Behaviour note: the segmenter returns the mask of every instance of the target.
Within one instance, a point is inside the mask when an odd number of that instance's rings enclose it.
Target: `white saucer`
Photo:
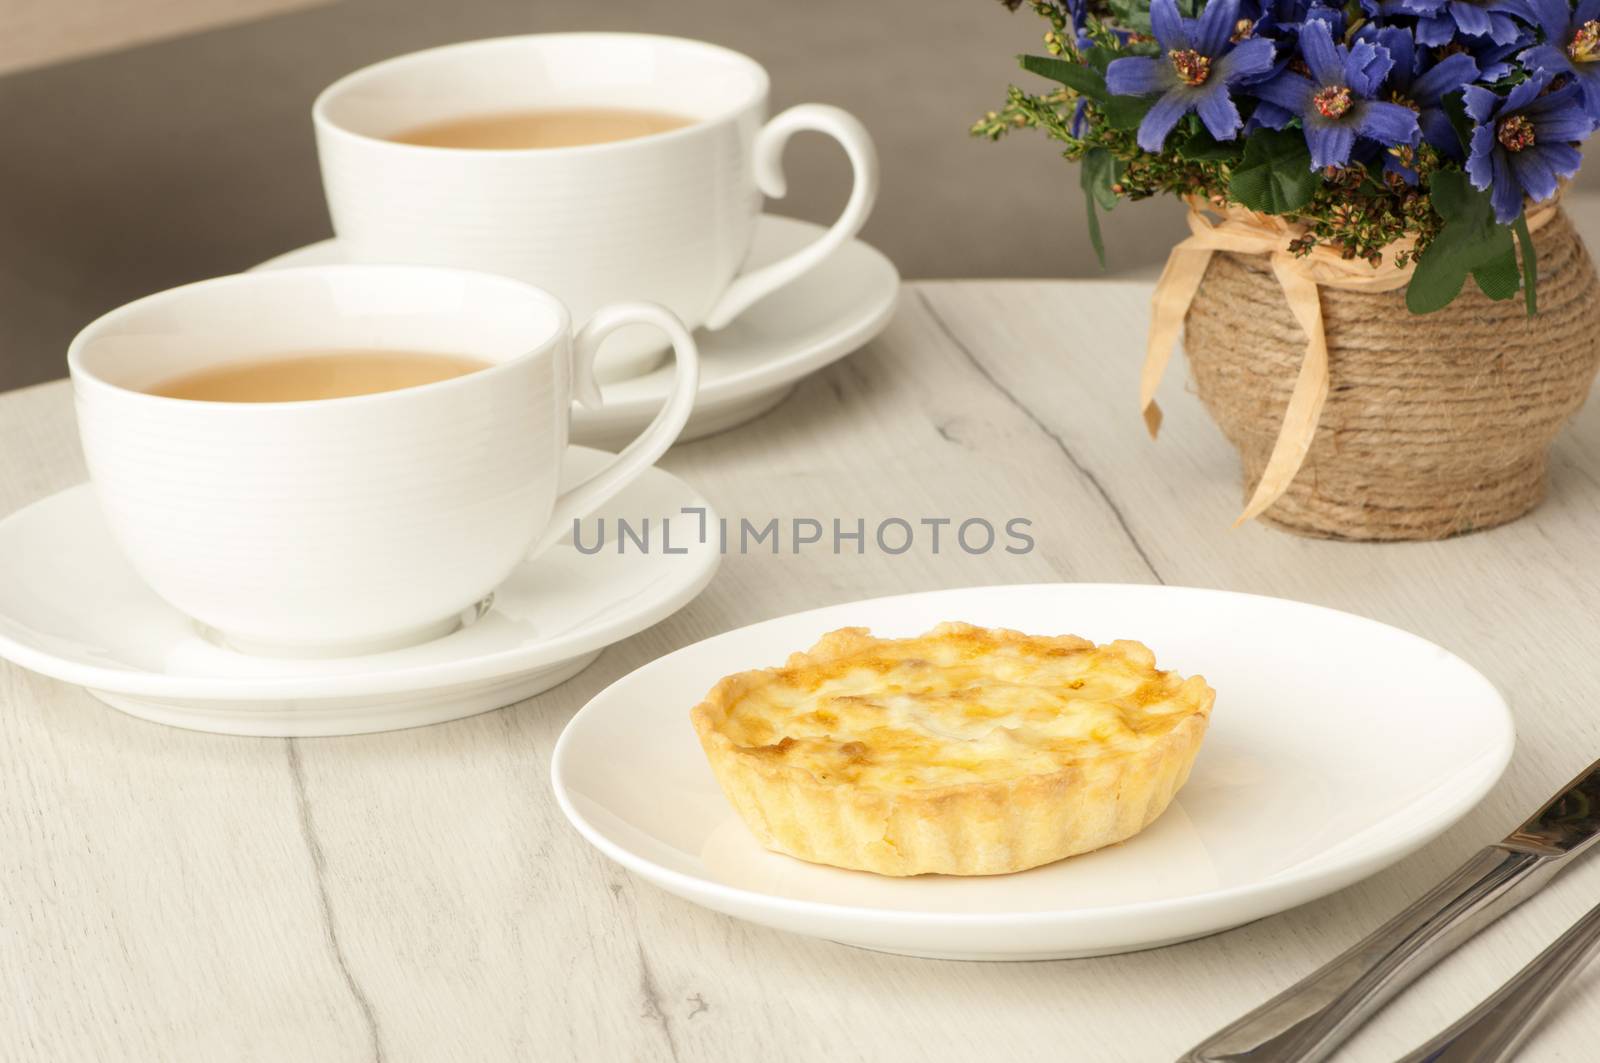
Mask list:
[[[86,687],[101,701],[144,719],[198,730],[259,736],[318,736],[399,729],[468,716],[528,698],[575,675],[605,647],[658,622],[694,598],[709,582],[721,559],[715,544],[697,542],[701,517],[680,512],[685,507],[708,507],[707,527],[717,519],[699,494],[665,471],[652,468],[582,525],[585,545],[596,542],[599,518],[605,518],[606,547],[587,556],[565,541],[518,569],[471,622],[444,638],[402,650],[342,659],[294,660],[251,657],[221,647],[200,636],[195,624],[162,601],[140,581],[113,543],[87,483],[46,498],[0,521],[0,655],[31,670]],[[636,524],[650,516],[654,552],[617,551],[614,518],[619,515]],[[568,451],[562,480],[572,484],[592,473],[611,456],[576,446]],[[661,519],[669,524],[674,554],[661,553]]]
[[[717,332],[697,331],[703,374],[696,406],[679,442],[699,438],[750,421],[776,406],[801,378],[863,346],[885,328],[894,312],[900,279],[894,265],[877,250],[855,239],[811,272],[759,302],[728,327]],[[604,406],[597,410],[575,406],[572,430],[574,442],[615,449],[633,438],[656,414],[670,389],[671,364],[643,376],[603,385]],[[773,215],[761,216],[749,260],[751,267],[772,262],[816,238],[825,230],[819,225]],[[336,240],[327,240],[277,256],[253,268],[266,269],[344,262]]]
[[[1298,905],[1370,875],[1429,841],[1474,806],[1497,780],[1513,751],[1509,708],[1490,682],[1457,657],[1413,635],[1364,618],[1301,603],[1220,591],[1167,587],[1065,584],[938,591],[836,606],[775,619],[715,637],[655,660],[604,690],[571,720],[553,752],[552,783],[567,818],[604,854],[667,891],[720,912],[765,925],[876,950],[939,958],[1003,960],[1083,957],[1149,948],[1213,933]],[[889,637],[919,633],[942,619],[1093,638],[1136,637],[1154,648],[1161,666],[1204,675],[1218,692],[1211,726],[1188,784],[1157,823],[1125,843],[1018,874],[985,878],[923,877],[900,880],[810,864],[761,849],[724,800],[688,721],[689,709],[725,674],[780,662],[830,629],[861,624]]]

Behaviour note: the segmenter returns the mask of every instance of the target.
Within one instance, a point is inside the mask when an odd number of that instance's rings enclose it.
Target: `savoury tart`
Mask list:
[[[767,848],[814,862],[896,876],[923,874],[984,875],[1018,871],[1125,840],[1159,817],[1186,779],[1208,724],[1214,693],[1203,679],[1156,670],[1153,653],[1139,642],[1117,641],[1101,646],[1073,636],[1044,637],[946,622],[919,637],[884,641],[857,627],[834,631],[780,667],[734,674],[720,681],[690,715],[720,787],[749,828]]]

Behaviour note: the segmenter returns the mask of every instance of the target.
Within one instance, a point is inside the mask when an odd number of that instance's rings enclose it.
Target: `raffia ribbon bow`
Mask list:
[[[1192,234],[1173,248],[1154,291],[1153,312],[1141,382],[1141,410],[1152,438],[1158,433],[1162,415],[1154,397],[1214,251],[1266,255],[1295,319],[1307,337],[1306,348],[1281,427],[1261,477],[1235,526],[1260,515],[1288,489],[1309,452],[1329,389],[1329,360],[1318,286],[1368,292],[1386,292],[1404,287],[1412,275],[1414,264],[1397,265],[1397,257],[1415,246],[1410,237],[1386,246],[1376,267],[1365,259],[1346,259],[1327,245],[1318,244],[1307,256],[1296,256],[1289,245],[1306,230],[1283,219],[1234,206],[1221,208],[1191,197],[1188,223]],[[1556,215],[1557,197],[1529,211],[1527,222],[1531,233]]]

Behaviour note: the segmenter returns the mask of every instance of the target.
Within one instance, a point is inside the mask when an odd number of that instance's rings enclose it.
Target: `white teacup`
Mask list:
[[[667,306],[691,327],[721,328],[759,299],[811,269],[860,231],[879,185],[875,149],[862,123],[835,106],[796,105],[766,122],[769,80],[764,68],[745,56],[708,43],[663,36],[585,33],[523,36],[456,44],[394,58],[348,75],[323,92],[312,108],[324,184],[335,231],[350,261],[432,264],[498,272],[548,288],[580,319],[612,300],[641,298]],[[842,214],[824,237],[780,261],[740,275],[765,195],[783,197],[782,152],[791,135],[804,129],[828,133],[843,145],[854,167],[855,185]],[[653,135],[586,146],[498,150],[421,146],[385,140],[430,123],[497,113],[570,108],[644,108],[693,118],[689,126]],[[599,374],[606,381],[647,371],[661,354],[658,337],[626,333],[608,345]]]
[[[600,309],[575,335],[566,307],[551,294],[511,278],[464,271],[406,266],[330,266],[230,276],[164,291],[110,312],[81,331],[68,351],[80,432],[89,471],[112,534],[143,579],[162,597],[235,649],[276,655],[323,656],[373,652],[426,640],[450,631],[530,554],[545,548],[652,464],[676,438],[691,410],[699,376],[696,345],[678,318],[654,304],[619,304]],[[424,386],[344,398],[264,403],[197,401],[157,396],[142,390],[201,369],[295,352],[347,348],[456,353],[492,363],[487,368]],[[614,329],[632,323],[650,325],[669,336],[677,364],[674,390],[654,422],[599,474],[562,494],[557,491],[573,399],[599,405],[592,365],[600,342]]]

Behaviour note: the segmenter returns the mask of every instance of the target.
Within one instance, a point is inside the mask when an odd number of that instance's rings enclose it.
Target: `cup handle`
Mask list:
[[[570,525],[603,504],[655,463],[679,436],[693,408],[700,376],[699,354],[694,340],[677,315],[655,303],[631,302],[603,306],[575,334],[572,345],[572,367],[575,395],[585,407],[598,408],[604,403],[595,375],[595,358],[604,339],[617,328],[634,324],[652,324],[667,334],[674,352],[675,372],[672,392],[649,426],[601,470],[557,497],[548,525],[528,556],[539,554],[559,540]]]
[[[795,132],[810,130],[828,134],[843,146],[853,168],[854,182],[848,202],[838,219],[821,238],[783,259],[737,277],[705,317],[704,327],[714,330],[724,327],[758,300],[810,270],[856,235],[866,220],[877,195],[879,180],[877,154],[870,135],[858,119],[836,106],[818,104],[803,104],[787,109],[770,120],[757,135],[753,149],[753,162],[757,186],[766,196],[777,199],[785,196],[787,185],[782,168],[783,147]]]

